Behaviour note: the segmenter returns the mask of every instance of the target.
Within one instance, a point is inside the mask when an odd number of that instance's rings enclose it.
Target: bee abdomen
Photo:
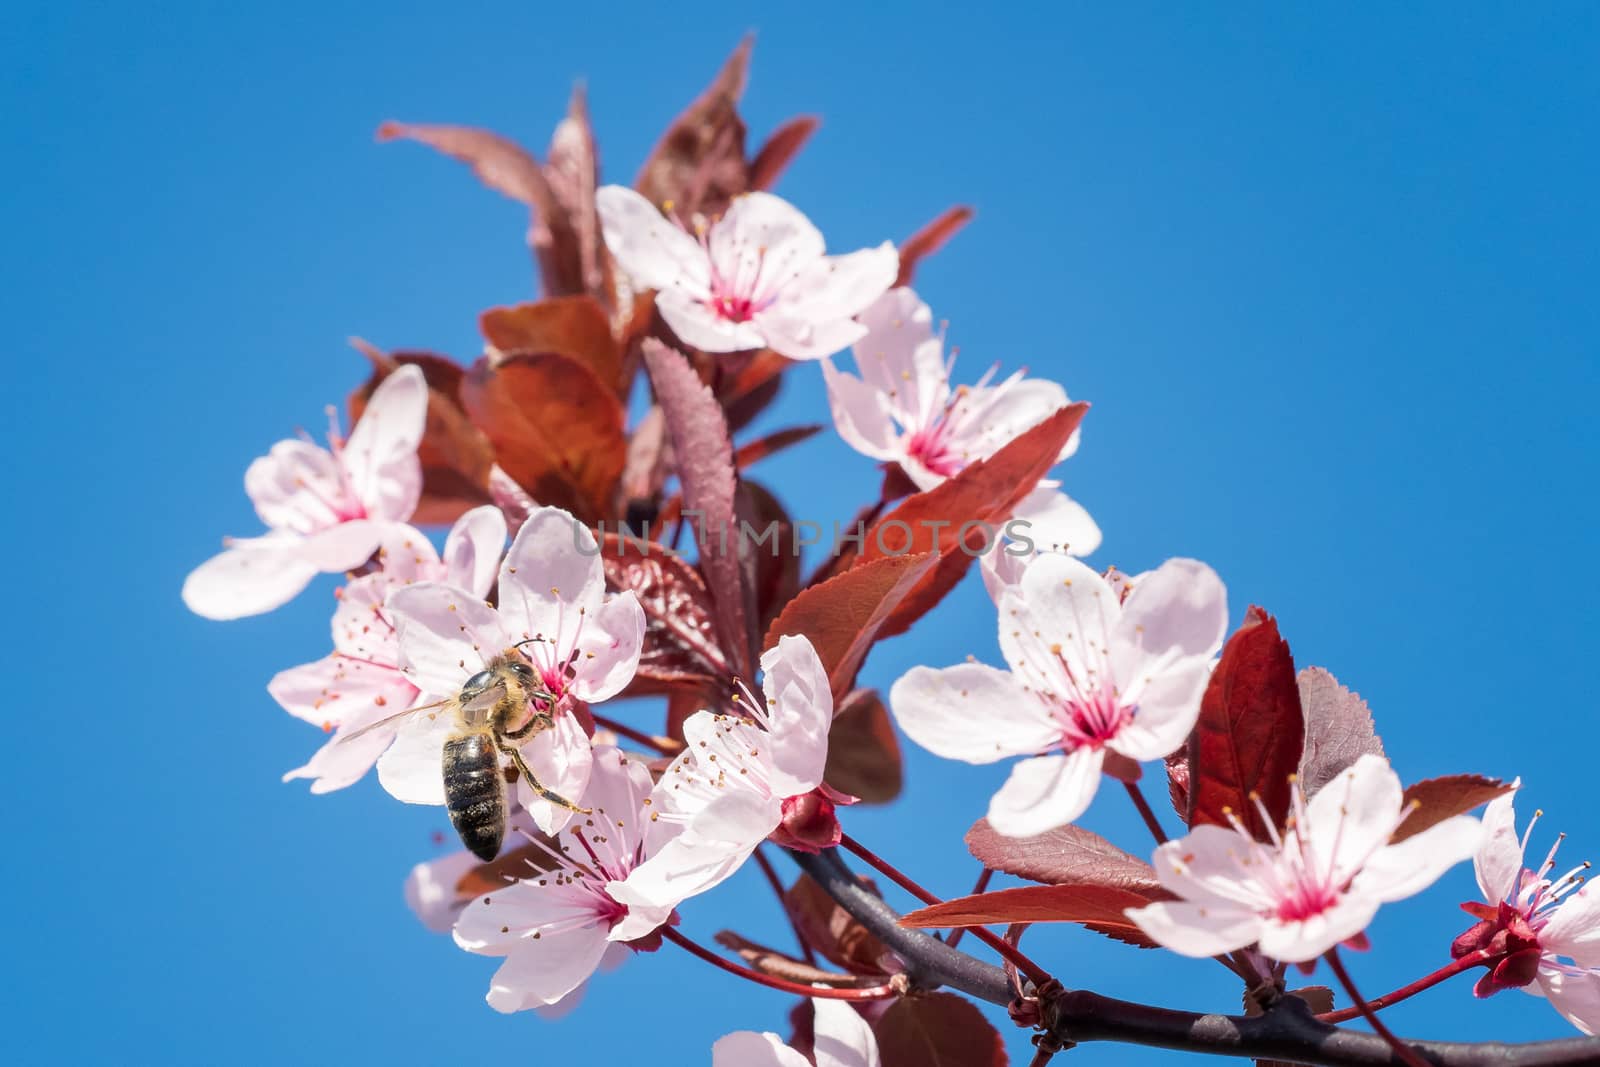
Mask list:
[[[495,859],[502,843],[506,821],[506,793],[497,751],[488,733],[472,733],[448,738],[444,745],[442,762],[443,784],[447,809],[453,825],[466,848],[485,862]]]

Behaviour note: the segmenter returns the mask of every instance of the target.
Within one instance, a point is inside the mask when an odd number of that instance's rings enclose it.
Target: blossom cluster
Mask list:
[[[1052,472],[1079,449],[1083,409],[1059,383],[993,368],[962,385],[930,308],[909,284],[912,266],[949,233],[832,256],[815,224],[766,188],[761,158],[681,156],[683,138],[666,137],[635,188],[570,182],[594,163],[585,117],[575,110],[542,164],[475,130],[386,126],[462,157],[540,214],[532,238],[550,298],[484,314],[485,352],[476,365],[378,352],[350,434],[281,442],[247,468],[244,487],[266,531],[230,541],[183,583],[184,602],[208,619],[258,615],[291,601],[319,574],[339,575],[329,652],[274,676],[267,691],[287,711],[330,735],[303,765],[284,774],[323,794],[374,777],[399,802],[445,807],[468,849],[417,866],[406,892],[420,918],[470,952],[500,958],[486,998],[496,1011],[561,1010],[602,966],[679,939],[679,908],[715,890],[766,845],[812,853],[847,846],[842,809],[892,798],[900,783],[892,726],[937,757],[1010,767],[968,840],[987,868],[1045,882],[1054,902],[1093,901],[1125,939],[1225,961],[1253,983],[1282,988],[1285,969],[1362,947],[1379,906],[1421,892],[1457,863],[1473,858],[1485,900],[1450,950],[1459,967],[1485,966],[1479,997],[1513,986],[1540,992],[1581,1031],[1600,1028],[1600,900],[1550,857],[1529,870],[1514,825],[1511,788],[1489,779],[1402,788],[1359,700],[1321,671],[1297,671],[1273,619],[1254,607],[1231,637],[1227,588],[1210,565],[1178,556],[1133,576],[1082,561],[1101,547],[1101,529]],[[885,472],[852,552],[834,551],[807,583],[799,579],[797,525],[743,467],[806,436],[785,431],[734,445],[786,374],[819,373],[839,440]],[[792,959],[761,976],[796,986],[812,1020],[803,1041],[741,1030],[716,1043],[716,1064],[877,1064],[883,1006],[845,1003],[835,985],[890,1000],[907,991],[903,964],[885,949],[855,956],[802,929],[807,946],[851,971],[830,976]],[[975,558],[990,596],[1000,662],[912,667],[882,697],[856,683],[867,650],[928,614]],[[1156,846],[1149,865],[1078,826],[1106,779],[1126,787],[1155,827],[1137,784],[1146,766],[1164,771],[1184,835]],[[1027,848],[1048,836],[1055,851],[1121,855],[1119,872],[1097,882],[1082,863],[1041,877]],[[760,560],[705,535],[706,521],[747,529],[754,518],[786,550]],[[612,716],[638,713],[621,698],[668,697],[662,732]],[[968,927],[1015,919],[981,893],[965,899]],[[647,413],[626,427],[639,368],[652,384]],[[696,129],[723,114],[701,101],[678,121]],[[883,547],[890,524],[907,530],[904,552]],[[690,516],[697,553],[673,548]],[[936,926],[950,901],[906,920]],[[1004,549],[992,543],[1000,529],[1026,531]],[[422,527],[449,526],[438,547]],[[606,530],[642,528],[637,543]]]

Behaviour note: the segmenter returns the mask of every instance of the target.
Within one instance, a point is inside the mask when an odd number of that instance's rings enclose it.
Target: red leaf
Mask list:
[[[971,207],[957,206],[949,209],[900,245],[900,267],[895,286],[905,286],[911,284],[916,267],[920,260],[940,249],[950,238],[975,216]]]
[[[1270,833],[1252,796],[1258,796],[1275,830],[1282,827],[1289,812],[1291,796],[1290,776],[1297,771],[1302,753],[1304,725],[1292,655],[1279,634],[1275,620],[1258,607],[1251,606],[1244,625],[1230,637],[1202,699],[1199,719],[1189,742],[1190,789],[1188,825],[1228,824],[1231,811],[1257,840],[1270,840]]]
[[[479,179],[491,188],[544,214],[556,213],[558,204],[539,163],[531,154],[511,140],[487,130],[460,126],[415,124],[387,121],[380,125],[376,135],[379,141],[410,139],[429,146],[468,165]]]
[[[598,151],[587,108],[585,91],[580,84],[573,90],[567,117],[558,124],[549,146],[548,163],[544,170],[550,189],[560,204],[571,233],[576,255],[581,291],[611,306],[614,299],[609,274],[610,262],[605,250],[596,203],[596,193],[599,177]],[[535,234],[534,241],[538,245],[540,235]],[[548,289],[549,295],[562,295]]]
[[[1332,674],[1320,667],[1310,667],[1300,671],[1297,677],[1298,688],[1305,717],[1304,751],[1299,768],[1300,781],[1308,796],[1313,795],[1364,754],[1384,755],[1382,743],[1376,735],[1370,710],[1359,696],[1339,684]]]
[[[748,179],[744,152],[745,128],[736,108],[746,83],[752,39],[747,37],[735,50],[709,87],[672,123],[645,162],[635,183],[640,193],[659,206],[672,201],[674,212],[685,218],[696,212],[718,215],[730,199],[748,190]]]
[[[939,992],[921,996],[897,998],[873,1025],[883,1067],[1005,1067],[1008,1061],[1003,1038],[977,1007],[963,997]]]
[[[893,952],[833,900],[822,887],[807,875],[803,875],[784,893],[784,905],[807,943],[826,959],[854,974],[887,976],[903,970],[903,966]],[[876,892],[869,879],[860,878],[864,885]]]
[[[753,594],[737,550],[740,540],[735,521],[735,495],[737,481],[728,429],[720,406],[682,354],[650,337],[641,344],[641,353],[667,423],[686,510],[700,512],[692,524],[700,550],[700,566],[714,598],[721,643],[741,678],[753,678],[754,660]]]
[[[750,163],[748,170],[748,188],[755,190],[765,190],[771,188],[792,159],[801,149],[821,123],[820,117],[807,115],[790,119],[770,135]]]
[[[621,388],[622,350],[612,334],[605,312],[593,297],[576,295],[489,309],[480,315],[480,328],[487,342],[502,355],[558,353],[583,364],[616,391]]]
[[[1162,889],[1144,893],[1105,885],[1064,884],[1019,887],[952,899],[908,913],[900,919],[901,925],[914,928],[952,928],[1017,923],[1063,922],[1079,923],[1099,932],[1142,947],[1156,947],[1125,915],[1126,909],[1142,907],[1153,901],[1173,899]]]
[[[742,470],[757,462],[814,436],[824,428],[819,423],[782,429],[739,446],[734,455],[735,465]]]
[[[741,480],[740,517],[755,531],[751,536],[750,548],[753,555],[752,579],[756,617],[763,631],[797,593],[799,588],[800,549],[794,524],[780,501],[763,485],[752,480]]]
[[[830,677],[836,702],[851,689],[862,662],[907,593],[918,585],[936,561],[934,555],[922,554],[883,558],[854,568],[801,592],[787,605],[768,630],[765,647],[773,647],[782,635],[802,634],[811,641]]]
[[[902,759],[895,732],[881,698],[876,690],[858,690],[848,693],[837,707],[830,732],[824,780],[831,787],[867,803],[887,803],[898,796],[903,786]]]
[[[1048,884],[1096,885],[1129,891],[1146,896],[1160,891],[1160,885],[1153,868],[1143,860],[1127,853],[1093,832],[1074,825],[1063,826],[1035,836],[1017,838],[1000,835],[983,819],[979,819],[964,838],[971,854],[986,866],[1011,875]]]
[[[633,591],[645,614],[646,626],[643,649],[634,684],[629,686],[629,696],[686,687],[709,689],[722,687],[732,672],[716,640],[713,602],[697,569],[662,545],[623,538],[607,533],[601,546],[601,558],[609,587],[617,591]]]
[[[372,362],[372,372],[367,381],[350,394],[348,402],[351,426],[358,420],[374,389],[400,365],[420,366],[429,387],[426,428],[418,452],[423,472],[423,492],[412,521],[418,524],[449,524],[470,508],[488,502],[487,478],[493,459],[489,442],[471,422],[462,406],[461,383],[466,369],[448,358],[427,352],[384,352],[358,339],[351,343]]]
[[[1419,805],[1401,824],[1392,836],[1391,843],[1397,843],[1424,831],[1453,816],[1464,814],[1512,790],[1512,786],[1497,779],[1471,774],[1458,774],[1429,779],[1413,784],[1404,790],[1405,803],[1415,802]]]
[[[540,504],[564,507],[589,525],[608,513],[626,452],[622,408],[614,392],[583,364],[554,353],[508,357],[492,367],[483,359],[472,367],[462,385],[467,412],[493,443],[497,464]]]
[[[994,536],[1058,458],[1062,447],[1078,427],[1089,405],[1080,401],[1065,407],[1012,440],[988,459],[975,461],[936,488],[911,496],[868,529],[861,552],[851,569],[898,554],[938,552],[939,563],[906,597],[884,628],[881,636],[898,635],[939,602],[967,571],[987,533]]]

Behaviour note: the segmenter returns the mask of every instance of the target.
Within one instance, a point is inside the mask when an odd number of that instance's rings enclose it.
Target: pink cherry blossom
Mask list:
[[[833,705],[828,676],[810,642],[802,636],[784,636],[761,657],[766,699],[741,701],[742,715],[699,711],[683,725],[687,748],[667,767],[651,797],[652,818],[647,837],[651,859],[634,871],[616,892],[619,899],[643,904],[667,902],[676,903],[714,887],[736,871],[761,842],[778,830],[788,812],[805,802],[822,784]]]
[[[1565,835],[1560,835],[1537,870],[1525,867],[1525,851],[1533,829],[1543,812],[1536,812],[1520,839],[1516,833],[1512,794],[1492,800],[1484,814],[1485,834],[1473,860],[1478,882],[1488,904],[1464,906],[1482,921],[1457,939],[1452,952],[1458,957],[1483,948],[1501,955],[1476,985],[1475,994],[1483,998],[1513,986],[1548,998],[1554,1008],[1586,1035],[1600,1031],[1600,895],[1584,882],[1587,861],[1554,878],[1556,854]]]
[[[517,533],[498,572],[498,607],[490,607],[478,594],[454,584],[421,581],[392,592],[385,606],[397,629],[402,666],[427,703],[456,695],[465,681],[498,655],[511,651],[531,661],[548,696],[539,709],[554,716],[555,728],[542,731],[522,745],[520,751],[545,788],[580,805],[591,767],[590,741],[575,711],[576,702],[597,703],[616,695],[632,680],[640,655],[645,624],[643,612],[632,591],[607,596],[598,546],[591,532],[566,511],[545,506],[532,512]],[[395,741],[378,762],[380,782],[397,798],[410,803],[443,804],[441,756],[444,740],[456,726],[448,714],[421,714],[401,724]],[[572,813],[535,794],[524,782],[519,783],[519,798],[542,830],[553,833]]]
[[[376,728],[346,741],[346,737],[414,704],[420,692],[400,667],[397,631],[384,606],[389,593],[419,581],[447,581],[481,598],[490,592],[506,537],[505,521],[498,508],[486,506],[467,511],[450,529],[442,559],[422,532],[399,523],[388,528],[376,554],[381,569],[353,580],[337,592],[339,603],[332,620],[334,652],[320,660],[282,671],[271,680],[267,690],[289,712],[334,734],[306,765],[286,773],[285,779],[312,778],[312,793],[324,793],[348,786],[363,777],[393,740],[399,725]]]
[[[298,595],[318,572],[338,573],[361,565],[372,555],[393,524],[409,521],[420,497],[422,476],[416,452],[424,432],[428,395],[421,369],[408,365],[394,372],[377,388],[347,442],[331,427],[327,450],[299,439],[282,441],[250,465],[245,476],[245,488],[268,532],[255,538],[226,538],[224,551],[196,568],[186,579],[182,595],[187,606],[197,614],[214,619],[233,619],[273,610]]]
[[[987,819],[1002,834],[1026,837],[1072,821],[1088,809],[1109,752],[1137,761],[1163,758],[1182,744],[1195,724],[1212,657],[1221,646],[1228,620],[1225,588],[1211,568],[1194,560],[1171,559],[1144,578],[1125,602],[1105,579],[1080,561],[1051,552],[1029,560],[1019,579],[1001,589],[999,597],[1000,644],[1009,672],[972,661],[945,669],[914,668],[892,686],[889,702],[896,719],[911,739],[939,756],[979,764],[1025,755],[990,804]]]
[[[998,367],[992,367],[976,385],[951,387],[954,354],[945,359],[942,337],[933,330],[930,309],[907,287],[889,290],[859,317],[868,332],[852,349],[860,377],[836,369],[831,360],[824,361],[823,370],[837,432],[853,448],[867,456],[898,465],[921,490],[933,488],[974,461],[991,457],[996,451],[1070,402],[1061,386],[1051,381],[1026,378],[1021,370],[992,385]],[[1037,546],[1085,556],[1099,547],[1101,532],[1085,509],[1059,490],[1059,482],[1046,480],[1017,507],[1014,518],[1028,522],[1027,535]],[[1065,460],[1077,450],[1080,435],[1074,433],[1056,459]]]
[[[1292,817],[1269,844],[1255,841],[1235,819],[1233,828],[1207,824],[1157,848],[1153,862],[1162,885],[1182,899],[1129,910],[1127,916],[1155,941],[1185,956],[1206,957],[1256,944],[1264,955],[1283,962],[1308,962],[1362,934],[1381,904],[1411,896],[1432,884],[1448,868],[1472,855],[1483,829],[1473,816],[1451,817],[1396,844],[1390,838],[1409,813],[1398,777],[1381,756],[1366,755],[1309,799],[1295,787]]]
[[[878,1067],[881,1061],[875,1036],[866,1020],[850,1004],[834,999],[813,999],[815,1041],[814,1045],[815,1067]],[[712,1067],[812,1067],[812,1061],[783,1042],[777,1034],[769,1032],[739,1031],[724,1036],[712,1046]]]
[[[536,836],[528,839],[545,852],[544,863],[530,866],[526,876],[466,904],[454,926],[454,939],[464,950],[505,958],[492,980],[487,1000],[497,1011],[510,1012],[562,1002],[593,974],[611,945],[647,938],[671,918],[673,908],[621,903],[611,892],[647,855],[643,818],[652,782],[647,768],[610,746],[596,746],[586,800],[594,814],[572,821],[556,836],[554,848],[542,845]]]
[[[692,235],[637,192],[617,185],[598,189],[597,204],[606,242],[616,262],[638,288],[657,290],[656,307],[681,340],[706,352],[723,353],[767,347],[793,359],[810,360],[828,356],[860,338],[865,330],[853,319],[892,285],[898,270],[898,254],[891,243],[841,256],[826,256],[823,237],[804,215],[778,196],[755,191],[736,198],[721,217],[707,224],[697,217]]]

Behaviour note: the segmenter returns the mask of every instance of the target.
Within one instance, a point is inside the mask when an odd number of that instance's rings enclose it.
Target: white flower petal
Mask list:
[[[781,822],[781,802],[775,798],[765,797],[750,789],[725,792],[694,816],[683,829],[620,882],[613,882],[607,889],[613,898],[630,906],[673,908],[688,898],[713,888],[732,874]],[[663,782],[670,783],[670,774]]]
[[[770,789],[779,797],[805,795],[821,783],[827,755],[829,733],[833,718],[833,704],[828,675],[810,641],[802,636],[784,636],[760,658],[771,737],[767,745]]]
[[[1600,1033],[1600,970],[1545,966],[1538,972],[1538,986],[1554,1008],[1585,1036]]]
[[[588,806],[585,801],[594,762],[593,750],[588,736],[572,714],[560,713],[555,718],[555,726],[541,732],[520,746],[519,751],[544,788],[580,806]],[[536,794],[525,780],[518,780],[517,791],[520,802],[539,829],[547,833],[555,833],[567,825],[575,813]]]
[[[1524,864],[1523,845],[1515,830],[1514,793],[1508,793],[1494,799],[1487,805],[1483,818],[1484,834],[1474,858],[1475,875],[1480,889],[1489,903],[1497,905],[1509,897]],[[1520,778],[1513,785],[1520,785]]]
[[[1256,941],[1260,934],[1261,920],[1254,912],[1242,909],[1180,901],[1154,903],[1138,909],[1129,909],[1126,914],[1145,934],[1169,950],[1188,957],[1203,958],[1245,947]]]
[[[900,728],[915,742],[938,756],[977,764],[993,762],[1009,756],[1035,754],[1059,740],[1060,732],[1033,695],[1023,690],[1012,674],[982,664],[962,664],[943,669],[916,667],[896,681],[890,692],[890,707]]]
[[[1397,844],[1384,847],[1368,860],[1351,884],[1351,891],[1370,895],[1382,902],[1391,902],[1416,894],[1431,885],[1448,869],[1472,856],[1481,841],[1482,825],[1476,818],[1466,815],[1449,818]]]
[[[709,278],[707,256],[697,241],[667,218],[641,194],[623,186],[607,185],[596,192],[596,205],[608,248],[622,270],[638,288],[666,291],[682,288],[703,298],[706,294]]]
[[[606,599],[598,609],[587,616],[577,646],[580,653],[575,665],[577,674],[572,687],[575,695],[591,704],[606,700],[621,692],[634,679],[641,653],[646,623],[643,611],[634,593],[629,590]]]
[[[373,394],[339,456],[349,475],[351,488],[364,505],[368,515],[379,520],[406,521],[411,518],[421,494],[422,474],[417,452],[425,430],[429,389],[420,367],[406,364],[387,376]]]
[[[879,1067],[880,1059],[875,1037],[869,1024],[850,1004],[838,1000],[813,998],[816,1067]]]
[[[302,538],[294,534],[283,533],[235,541],[232,546],[199,566],[186,578],[182,592],[185,605],[197,615],[214,620],[230,620],[264,613],[283,605],[300,593],[316,574],[318,570],[302,558],[300,552]]]
[[[1272,895],[1264,890],[1258,876],[1273,855],[1271,851],[1228,827],[1203,824],[1195,827],[1183,838],[1167,842],[1156,849],[1152,862],[1161,883],[1168,890],[1190,901],[1222,907],[1242,907],[1258,912],[1270,909],[1274,902]],[[1252,866],[1242,866],[1247,860]]]
[[[822,360],[822,369],[831,411],[839,436],[855,450],[874,459],[893,460],[899,458],[898,433],[892,417],[889,402],[885,395],[855,376],[835,369],[831,360]]]
[[[1352,892],[1346,894],[1333,906],[1314,916],[1302,921],[1285,921],[1269,916],[1261,919],[1260,949],[1267,956],[1285,962],[1304,962],[1316,959],[1331,949],[1362,932],[1370,923],[1379,906],[1379,900]]]
[[[530,514],[518,531],[501,567],[499,609],[508,632],[524,637],[540,636],[561,641],[577,633],[580,622],[579,612],[597,611],[605,595],[605,578],[598,545],[592,532],[564,509],[543,506]]]
[[[543,1004],[557,1003],[588,979],[594,973],[607,949],[604,926],[598,923],[561,932],[545,933],[538,938],[524,937],[494,975],[486,998],[491,1007],[505,1013],[521,1010],[535,1002]],[[475,910],[469,906],[467,914]]]
[[[723,353],[758,349],[766,345],[766,335],[753,321],[737,323],[718,314],[709,303],[677,290],[659,292],[654,305],[681,342],[709,353]]]
[[[445,801],[442,773],[443,745],[456,726],[447,708],[423,713],[401,722],[392,745],[380,757],[377,764],[379,782],[395,799],[414,804],[443,805]]]
[[[1600,892],[1590,883],[1564,897],[1560,902],[1539,934],[1540,943],[1546,951],[1569,957],[1579,966],[1589,968],[1600,967]]]
[[[1115,636],[1117,643],[1139,650],[1144,661],[1157,661],[1173,654],[1210,659],[1221,647],[1229,625],[1226,589],[1214,569],[1194,559],[1171,559],[1143,577],[1125,601]]]
[[[1076,556],[1087,556],[1099,548],[1102,538],[1101,530],[1084,507],[1058,489],[1041,485],[1019,503],[1013,513],[1012,523],[1006,527],[1011,536],[1025,535],[1038,550],[1061,551]]]
[[[445,542],[443,559],[446,569],[445,580],[482,598],[487,596],[494,584],[505,546],[507,526],[504,514],[496,505],[485,505],[468,511],[453,524]]]
[[[1402,791],[1399,780],[1386,760],[1368,753],[1319,791],[1308,803],[1305,832],[1322,870],[1333,870],[1335,882],[1352,878],[1359,872],[1362,864],[1386,842],[1395,828],[1402,803]],[[1329,855],[1337,844],[1337,855]]]
[[[786,1045],[778,1035],[770,1032],[736,1031],[717,1040],[712,1046],[712,1067],[812,1067],[806,1057]]]
[[[454,696],[469,677],[482,670],[489,660],[509,648],[514,639],[508,634],[499,613],[466,590],[439,582],[421,582],[394,591],[386,600],[386,609],[397,629],[400,658],[414,684],[423,691]]]
[[[991,826],[1002,835],[1017,837],[1032,836],[1071,822],[1087,809],[1098,787],[1104,758],[1103,750],[1082,747],[1066,754],[1040,757],[1021,761],[1013,769],[1006,782],[992,799],[986,816]]]

